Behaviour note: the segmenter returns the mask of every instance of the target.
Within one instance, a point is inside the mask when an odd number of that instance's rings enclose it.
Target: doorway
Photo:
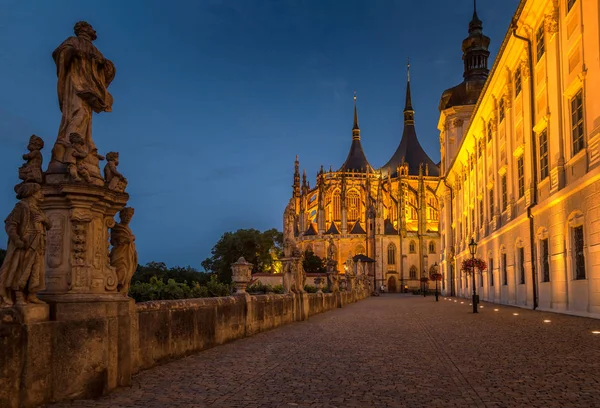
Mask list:
[[[397,291],[397,282],[395,277],[394,276],[390,276],[388,279],[387,288],[389,293],[396,293]]]

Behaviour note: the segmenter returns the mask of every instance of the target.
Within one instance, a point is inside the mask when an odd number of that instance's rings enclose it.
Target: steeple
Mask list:
[[[410,123],[414,124],[414,111],[412,105],[410,86],[410,60],[408,60],[407,67],[407,81],[406,96],[404,112],[404,120],[405,124]]]
[[[300,181],[299,164],[298,155],[296,155],[295,163],[295,167],[293,187],[293,193],[294,197],[299,197],[300,195]]]
[[[352,132],[352,139],[355,140],[360,140],[360,130],[358,121],[357,106],[357,102],[356,91],[354,91],[354,122]]]
[[[483,24],[477,15],[476,0],[474,0],[474,8],[472,20],[469,22],[468,37],[463,41],[462,46],[464,65],[464,72],[463,77],[467,80],[485,80],[489,74],[488,63],[490,38],[483,34]]]

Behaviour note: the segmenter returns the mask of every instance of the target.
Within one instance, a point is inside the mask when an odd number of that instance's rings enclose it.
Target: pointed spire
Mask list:
[[[410,59],[408,59],[407,66],[407,81],[406,96],[404,112],[404,120],[405,124],[414,124],[414,111],[412,105],[411,93],[410,88]]]
[[[469,24],[469,33],[471,33],[475,30],[481,30],[482,28],[482,22],[477,15],[476,0],[474,0],[474,10],[472,19],[470,23]]]
[[[356,99],[357,101],[356,91],[354,91],[354,98],[353,96],[354,102],[354,120],[352,132],[352,139],[355,140],[360,140],[360,131],[358,119],[357,108],[357,104]]]
[[[294,161],[295,167],[294,175],[293,192],[295,197],[299,197],[300,195],[300,181],[299,164],[298,155],[296,155],[295,162]]]

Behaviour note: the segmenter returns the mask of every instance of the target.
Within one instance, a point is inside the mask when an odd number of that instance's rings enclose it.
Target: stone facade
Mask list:
[[[441,203],[442,259],[440,263],[445,293],[468,297],[472,292],[471,283],[460,270],[461,261],[470,256],[467,244],[472,237],[478,242],[477,257],[488,262],[488,270],[477,276],[476,288],[482,299],[505,304],[600,317],[600,255],[600,238],[596,226],[600,219],[600,106],[597,95],[600,89],[599,4],[592,1],[521,0],[478,102],[441,110],[439,126],[442,156],[442,181],[436,190]],[[461,127],[447,127],[458,117],[465,119]]]

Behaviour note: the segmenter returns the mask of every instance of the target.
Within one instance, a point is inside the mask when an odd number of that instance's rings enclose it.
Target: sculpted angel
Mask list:
[[[111,266],[115,267],[118,280],[118,291],[127,295],[131,280],[138,264],[138,256],[135,244],[135,236],[130,229],[129,224],[134,214],[134,209],[129,206],[120,211],[120,218],[121,222],[115,225],[111,230],[110,242],[112,246],[110,254],[110,262]]]

